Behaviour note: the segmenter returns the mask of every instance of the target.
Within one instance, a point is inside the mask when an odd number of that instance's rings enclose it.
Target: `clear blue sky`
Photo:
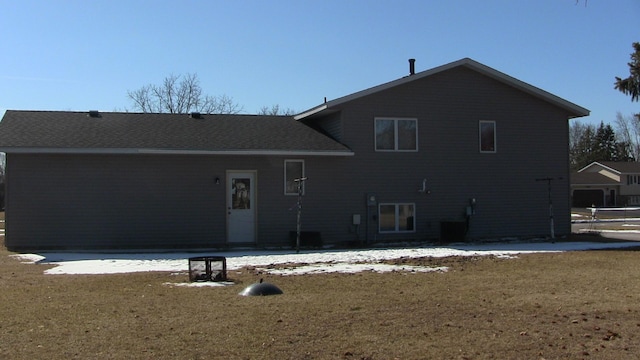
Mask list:
[[[640,0],[569,0],[386,0],[286,0],[237,1],[87,0],[68,1],[0,0],[0,116],[8,109],[41,110],[82,110],[123,111],[132,108],[126,92],[151,83],[158,84],[169,74],[197,73],[206,94],[228,95],[243,107],[245,113],[255,113],[263,106],[277,104],[300,112],[321,103],[324,97],[332,99],[404,76],[408,73],[408,58],[415,58],[417,72],[468,57],[591,110],[591,116],[580,120],[596,124],[603,120],[613,124],[617,111],[627,115],[640,112],[640,103],[613,89],[614,76],[628,77],[632,41],[640,41]]]

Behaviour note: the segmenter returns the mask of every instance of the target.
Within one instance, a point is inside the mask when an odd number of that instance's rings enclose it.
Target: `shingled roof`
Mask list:
[[[234,115],[209,115],[191,116],[187,114],[163,114],[108,112],[28,111],[7,110],[0,124],[0,151],[8,153],[23,152],[88,153],[186,153],[256,155],[354,155],[350,149],[327,136],[312,129],[288,116]]]
[[[605,186],[620,185],[620,182],[617,181],[599,173],[595,172],[575,172],[571,174],[571,185],[575,186],[578,185],[601,186]]]

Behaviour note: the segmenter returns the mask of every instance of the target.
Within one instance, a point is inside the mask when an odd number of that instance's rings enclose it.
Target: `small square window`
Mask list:
[[[295,179],[299,179],[304,177],[304,160],[285,160],[284,168],[285,172],[284,176],[285,182],[285,195],[298,195],[298,182],[294,181]],[[304,194],[304,181],[301,185],[303,194]]]
[[[480,152],[485,153],[496,153],[496,121],[479,121],[479,132]]]

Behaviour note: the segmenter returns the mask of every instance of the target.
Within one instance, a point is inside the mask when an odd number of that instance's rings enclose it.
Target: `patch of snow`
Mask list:
[[[627,241],[612,243],[576,242],[520,242],[473,244],[464,243],[445,246],[431,246],[407,248],[352,250],[324,250],[295,252],[291,250],[259,251],[248,250],[211,253],[178,252],[174,253],[77,253],[59,252],[11,255],[25,262],[57,265],[43,272],[51,275],[74,274],[109,274],[156,271],[175,273],[188,272],[188,261],[189,257],[208,256],[224,256],[227,261],[227,270],[231,271],[246,267],[260,268],[265,271],[282,275],[316,273],[371,271],[404,271],[413,272],[446,271],[438,268],[386,265],[381,263],[389,260],[411,258],[431,257],[438,258],[454,256],[491,256],[511,258],[519,254],[572,251],[596,249],[632,247],[640,245],[640,242]],[[269,268],[275,265],[286,265],[295,264],[284,269]]]
[[[380,273],[393,272],[408,272],[412,273],[437,272],[445,272],[449,269],[446,267],[435,267],[415,266],[401,265],[385,264],[341,263],[327,264],[319,263],[317,264],[299,266],[277,269],[258,268],[259,271],[274,275],[291,275],[314,274],[339,273],[355,273],[367,271]]]
[[[23,263],[28,264],[34,264],[45,259],[45,257],[40,255],[34,254],[14,254],[16,255],[11,255],[9,256],[19,260]]]

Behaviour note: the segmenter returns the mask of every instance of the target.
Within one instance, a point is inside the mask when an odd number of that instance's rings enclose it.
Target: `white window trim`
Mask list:
[[[388,234],[409,233],[416,233],[416,207],[415,203],[397,203],[390,202],[386,203],[378,203],[378,232],[381,234]],[[391,231],[382,231],[380,228],[381,223],[380,220],[381,215],[380,210],[382,206],[388,206],[390,205],[395,206],[395,230]],[[399,207],[405,205],[411,205],[413,208],[413,230],[399,230],[399,225],[398,221],[399,217]]]
[[[284,195],[291,196],[295,195],[296,197],[298,194],[298,192],[287,192],[287,163],[301,163],[302,165],[302,177],[306,176],[305,175],[305,161],[302,159],[285,159],[284,162],[284,170],[283,168],[284,176]],[[302,193],[304,196],[305,190],[305,185],[303,181],[302,188]]]
[[[417,152],[419,149],[419,145],[418,126],[418,122],[417,118],[390,117],[374,117],[374,150],[377,152]],[[398,120],[410,120],[415,122],[416,130],[415,139],[416,147],[415,149],[407,150],[398,149]],[[377,146],[377,131],[376,133],[377,126],[376,124],[378,120],[390,120],[394,121],[394,149],[378,149]]]
[[[479,149],[480,153],[496,153],[497,151],[497,126],[496,121],[484,120],[480,120],[478,124],[478,131]],[[493,124],[493,131],[494,129],[493,135],[494,149],[490,151],[484,150],[482,150],[482,124],[486,124],[484,123],[489,123]]]

